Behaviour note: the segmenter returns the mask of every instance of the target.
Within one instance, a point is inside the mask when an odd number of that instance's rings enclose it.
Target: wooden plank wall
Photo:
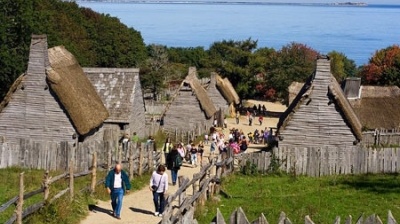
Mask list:
[[[75,151],[71,144],[64,142],[59,143],[55,142],[36,142],[30,139],[21,139],[19,144],[7,143],[0,143],[0,168],[14,166],[18,166],[37,169],[54,170],[60,170],[64,171],[68,170],[71,159],[74,161],[76,171],[85,171],[89,169],[92,161],[93,153],[97,151],[97,164],[106,168],[112,167],[120,160],[128,168],[129,156],[133,155],[134,173],[139,173],[139,166],[142,165],[142,171],[153,170],[160,162],[161,158],[159,153],[153,151],[153,147],[143,144],[137,147],[129,144],[127,154],[118,144],[118,142],[108,141],[99,141],[97,140],[80,143]],[[140,161],[140,154],[142,154],[143,161]]]
[[[332,147],[316,148],[285,148],[281,147],[273,151],[275,157],[280,164],[280,169],[284,172],[289,173],[293,173],[310,176],[319,176],[345,174],[385,173],[395,173],[400,172],[400,149],[396,148],[369,149],[357,147],[337,148]],[[244,166],[248,160],[256,165],[260,172],[266,173],[270,167],[272,156],[272,152],[264,152],[260,153],[250,153],[239,156],[239,165]]]
[[[363,132],[363,135],[362,144],[366,146],[395,146],[400,146],[400,130],[396,129],[391,130],[383,129],[376,129],[378,130],[374,131]]]
[[[206,119],[204,112],[202,110],[198,100],[192,91],[188,90],[184,91],[180,90],[178,94],[177,98],[173,101],[169,108],[166,112],[164,119],[164,127],[163,127],[166,132],[173,133],[175,132],[175,129],[179,129],[183,131],[190,131],[195,129],[199,126],[203,126],[207,125],[209,128],[212,124],[213,118]]]

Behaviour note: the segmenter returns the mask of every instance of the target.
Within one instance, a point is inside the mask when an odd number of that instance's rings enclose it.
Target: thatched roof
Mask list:
[[[195,95],[200,104],[201,107],[205,113],[207,118],[209,118],[213,116],[217,111],[212,101],[208,95],[207,92],[200,83],[197,77],[197,72],[195,67],[191,67],[190,66],[188,75],[183,82],[184,83],[189,84],[191,89]],[[182,88],[183,84],[181,87]]]
[[[290,104],[295,98],[298,94],[304,85],[304,83],[298,82],[292,82],[290,86],[288,88],[289,97],[288,101],[288,105],[290,105]]]
[[[109,118],[105,121],[116,123],[130,123],[131,121],[132,111],[136,108],[133,108],[133,101],[138,100],[143,101],[143,98],[139,99],[134,99],[135,88],[140,88],[139,69],[135,68],[83,68],[86,75],[95,88],[96,90],[110,114]]]
[[[330,78],[329,83],[327,83],[328,92],[330,96],[326,97],[332,97],[333,102],[339,109],[342,114],[343,112],[344,119],[350,127],[353,133],[359,141],[362,139],[362,127],[360,122],[353,109],[348,101],[344,95],[339,85],[334,77],[330,71],[330,65],[329,60],[323,59],[324,60],[318,59],[317,66],[315,72],[308,78],[299,92],[287,109],[281,116],[277,125],[278,131],[285,129],[292,117],[293,113],[295,113],[303,103],[306,100],[312,97],[313,91],[321,91],[319,90],[314,90],[313,83],[317,73],[329,73]]]
[[[101,125],[108,116],[108,113],[96,91],[86,76],[73,55],[62,46],[59,46],[48,49],[48,53],[50,66],[46,68],[47,79],[50,86],[64,107],[72,121],[77,131],[80,135],[84,135],[88,133],[93,129]]]
[[[215,73],[216,83],[217,86],[220,91],[225,98],[226,100],[227,98],[228,103],[233,103],[238,104],[240,103],[240,99],[237,93],[233,87],[230,81],[226,78],[222,79],[222,77]]]
[[[12,97],[12,94],[19,88],[21,83],[22,83],[24,79],[26,74],[25,73],[21,75],[14,81],[14,82],[8,91],[6,95],[0,104],[0,114],[6,106],[7,106],[10,101]]]
[[[361,86],[361,95],[360,99],[353,99],[349,100],[349,101],[360,120],[363,127],[367,129],[374,129],[379,128],[391,129],[400,127],[400,88],[396,86]]]

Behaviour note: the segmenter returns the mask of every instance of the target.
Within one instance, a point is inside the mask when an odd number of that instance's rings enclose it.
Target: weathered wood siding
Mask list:
[[[284,147],[276,148],[272,152],[252,153],[244,154],[238,157],[241,166],[246,165],[246,161],[249,161],[257,166],[259,171],[265,173],[271,168],[271,161],[275,159],[279,166],[280,170],[287,173],[293,173],[310,176],[319,176],[345,174],[389,173],[400,173],[400,149],[396,148],[384,148],[380,149],[364,148],[357,146],[351,147],[330,147],[312,148]],[[274,153],[275,158],[271,154]]]
[[[222,109],[223,113],[225,114],[229,114],[229,105],[227,101],[218,89],[216,83],[216,79],[215,74],[212,74],[212,76],[210,80],[210,83],[208,87],[207,92],[208,95],[212,101],[217,110]]]
[[[130,119],[131,120],[129,124],[131,136],[135,131],[139,137],[145,137],[146,131],[145,113],[145,109],[143,95],[141,86],[139,78],[139,74],[137,74],[134,78],[134,91],[132,95],[131,102],[133,106]]]
[[[177,130],[187,131],[196,130],[200,126],[206,126],[206,124],[209,128],[212,124],[213,118],[207,119],[205,114],[201,108],[200,104],[196,97],[190,89],[184,89],[184,86],[179,92],[177,97],[175,99],[171,104],[165,114],[164,121],[164,129],[169,132],[173,133]]]
[[[46,81],[45,67],[49,64],[47,53],[47,40],[46,36],[33,36],[32,40],[27,73],[17,89],[13,94],[11,99],[0,115],[0,136],[4,137],[4,142],[15,143],[19,143],[19,139],[26,138],[35,139],[35,141],[55,141],[59,142],[64,141],[71,143],[75,141],[72,137],[75,132],[74,128],[70,120],[55,96],[50,90]]]
[[[313,84],[313,89],[308,98],[301,102],[295,113],[291,115],[292,117],[284,130],[280,130],[280,135],[284,138],[279,142],[279,146],[306,147],[336,146],[341,147],[352,146],[356,139],[349,126],[345,121],[343,116],[335,104],[330,102],[328,95],[328,86],[330,85],[331,79],[329,63],[322,63],[318,65]]]

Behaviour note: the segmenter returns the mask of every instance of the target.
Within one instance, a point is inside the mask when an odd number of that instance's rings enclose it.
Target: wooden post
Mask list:
[[[186,196],[186,190],[185,190],[180,194],[179,195],[178,200],[178,204],[179,206],[182,205],[183,202]],[[179,188],[181,187],[185,179],[184,176],[178,176],[178,184]]]
[[[142,143],[140,148],[139,149],[139,158],[138,173],[140,177],[143,173],[143,165],[144,155],[143,155],[145,151],[144,146],[144,144]]]
[[[49,175],[49,171],[47,170],[45,173],[43,180],[43,184],[41,185],[43,185],[44,193],[44,201],[46,202],[48,200],[49,194],[49,184],[48,184],[50,179]]]
[[[148,165],[149,169],[148,172],[151,172],[154,168],[153,154],[154,155],[153,153],[156,153],[152,150],[149,150],[148,153]],[[153,146],[155,146],[155,143],[153,143]]]
[[[93,193],[95,192],[95,190],[97,179],[96,181],[97,177],[97,154],[96,150],[93,154],[92,162],[92,166],[91,181],[91,187],[90,192]]]
[[[132,180],[133,178],[134,170],[133,153],[135,149],[136,151],[137,145],[137,144],[130,144],[129,151],[129,179]]]
[[[16,213],[17,217],[17,222],[18,224],[22,224],[22,220],[23,206],[24,198],[23,200],[24,194],[24,172],[20,173],[19,193],[19,195],[18,200]]]
[[[121,165],[122,161],[122,153],[123,147],[122,149],[122,144],[119,144],[117,148],[118,150],[118,155],[117,153],[118,157],[118,163],[120,163]]]
[[[74,195],[74,164],[73,160],[70,161],[69,174],[69,186],[70,196],[70,200],[73,201]]]
[[[194,182],[192,186],[193,186],[193,195],[198,191],[199,187],[199,181],[195,181],[197,182]],[[195,175],[194,173],[193,178],[195,178],[196,174]]]

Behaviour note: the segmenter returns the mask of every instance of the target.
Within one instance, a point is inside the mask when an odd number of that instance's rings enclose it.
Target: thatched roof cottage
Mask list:
[[[203,87],[197,78],[197,74],[195,68],[190,68],[187,76],[180,86],[172,100],[171,104],[167,105],[166,110],[164,113],[164,129],[168,132],[173,132],[177,129],[187,131],[193,130],[198,127],[202,127],[206,126],[211,127],[214,116],[217,111],[212,101]]]
[[[360,120],[364,130],[385,129],[391,130],[392,129],[398,129],[400,126],[400,88],[396,86],[360,86],[360,79],[352,78],[353,79],[347,79],[345,85],[345,90],[348,90],[346,95],[355,112]]]
[[[351,146],[358,143],[362,138],[361,124],[353,109],[343,93],[343,92],[330,70],[330,63],[328,58],[319,58],[317,61],[317,66],[315,71],[305,83],[300,91],[279,120],[277,134],[279,138],[279,147],[311,147],[334,146],[342,147],[345,146]]]
[[[75,143],[77,137],[85,137],[94,134],[108,116],[108,113],[90,82],[86,77],[74,56],[62,47],[58,47],[47,49],[47,35],[32,35],[29,57],[29,61],[27,71],[16,80],[10,89],[0,106],[0,134],[4,142],[19,143],[20,138],[31,139],[36,142],[43,141],[59,142],[64,141],[71,143]]]
[[[133,132],[137,132],[138,136],[143,137],[145,136],[145,108],[142,90],[139,77],[139,69],[135,68],[83,68],[86,75],[95,88],[105,106],[110,114],[108,118],[104,123],[104,128],[111,128],[115,130],[120,130],[122,135],[123,134],[127,133],[132,136]]]

